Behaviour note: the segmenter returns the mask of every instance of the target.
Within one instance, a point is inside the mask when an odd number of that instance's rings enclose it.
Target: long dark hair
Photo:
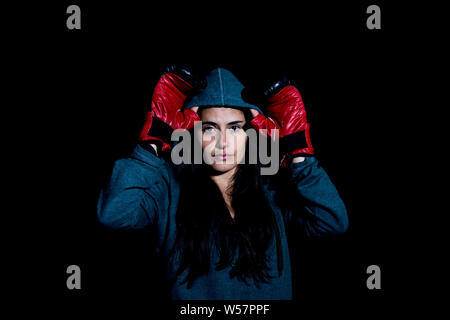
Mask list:
[[[246,155],[246,160],[244,164],[239,164],[232,181],[231,190],[231,205],[235,212],[234,221],[231,216],[219,189],[210,177],[211,169],[208,165],[191,164],[178,166],[177,173],[180,184],[180,200],[176,217],[177,231],[176,243],[172,252],[172,258],[178,259],[179,267],[174,276],[174,281],[187,269],[187,276],[181,281],[191,287],[196,278],[209,272],[211,265],[212,250],[217,250],[219,260],[214,267],[220,271],[231,265],[230,277],[236,277],[241,281],[247,282],[251,278],[257,286],[261,282],[268,282],[272,276],[269,273],[267,250],[275,239],[277,247],[278,273],[282,271],[282,262],[279,233],[274,214],[263,192],[263,181],[264,177],[260,175],[261,164],[249,164],[248,145],[249,141],[247,138]],[[245,130],[250,128],[251,113],[247,109],[241,109],[244,113],[246,120]]]

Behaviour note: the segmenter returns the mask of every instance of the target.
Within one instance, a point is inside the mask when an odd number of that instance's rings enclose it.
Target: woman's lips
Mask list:
[[[222,155],[215,155],[215,158],[221,159],[225,160],[224,159],[230,158],[234,155],[220,154]]]

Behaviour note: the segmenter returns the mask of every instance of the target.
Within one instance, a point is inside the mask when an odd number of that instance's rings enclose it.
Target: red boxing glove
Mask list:
[[[280,148],[285,153],[285,157],[290,158],[296,156],[311,156],[315,153],[310,140],[309,130],[310,126],[307,122],[306,113],[301,95],[297,88],[285,79],[275,83],[264,93],[268,98],[266,102],[265,108],[270,116],[274,118],[280,125]]]
[[[276,129],[279,130],[280,128],[279,124],[271,118],[270,117],[266,117],[262,114],[258,114],[250,121],[250,125],[255,129],[259,131],[262,135],[266,136],[266,132],[263,130],[267,130],[267,135],[271,137],[272,137],[272,129]]]
[[[142,142],[154,143],[161,151],[171,150],[171,135],[174,129],[184,129],[188,130],[194,126],[195,121],[200,121],[198,114],[194,111],[190,109],[181,110],[186,99],[200,89],[206,86],[205,80],[197,78],[190,69],[171,66],[168,68],[159,80],[154,90],[152,98],[151,109],[145,116],[145,122],[138,139]]]

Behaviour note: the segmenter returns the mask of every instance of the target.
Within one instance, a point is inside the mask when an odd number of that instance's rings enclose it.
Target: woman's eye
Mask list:
[[[230,129],[234,130],[232,131],[236,131],[240,129],[241,129],[241,127],[237,125],[233,125],[235,126],[231,126]]]
[[[203,127],[203,132],[212,132],[214,128],[215,127],[210,126],[208,127]]]

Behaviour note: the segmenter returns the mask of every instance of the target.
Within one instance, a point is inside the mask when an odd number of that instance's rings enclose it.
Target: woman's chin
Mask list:
[[[236,164],[231,164],[219,163],[215,163],[211,165],[211,168],[218,172],[225,173],[235,168],[236,166]]]

